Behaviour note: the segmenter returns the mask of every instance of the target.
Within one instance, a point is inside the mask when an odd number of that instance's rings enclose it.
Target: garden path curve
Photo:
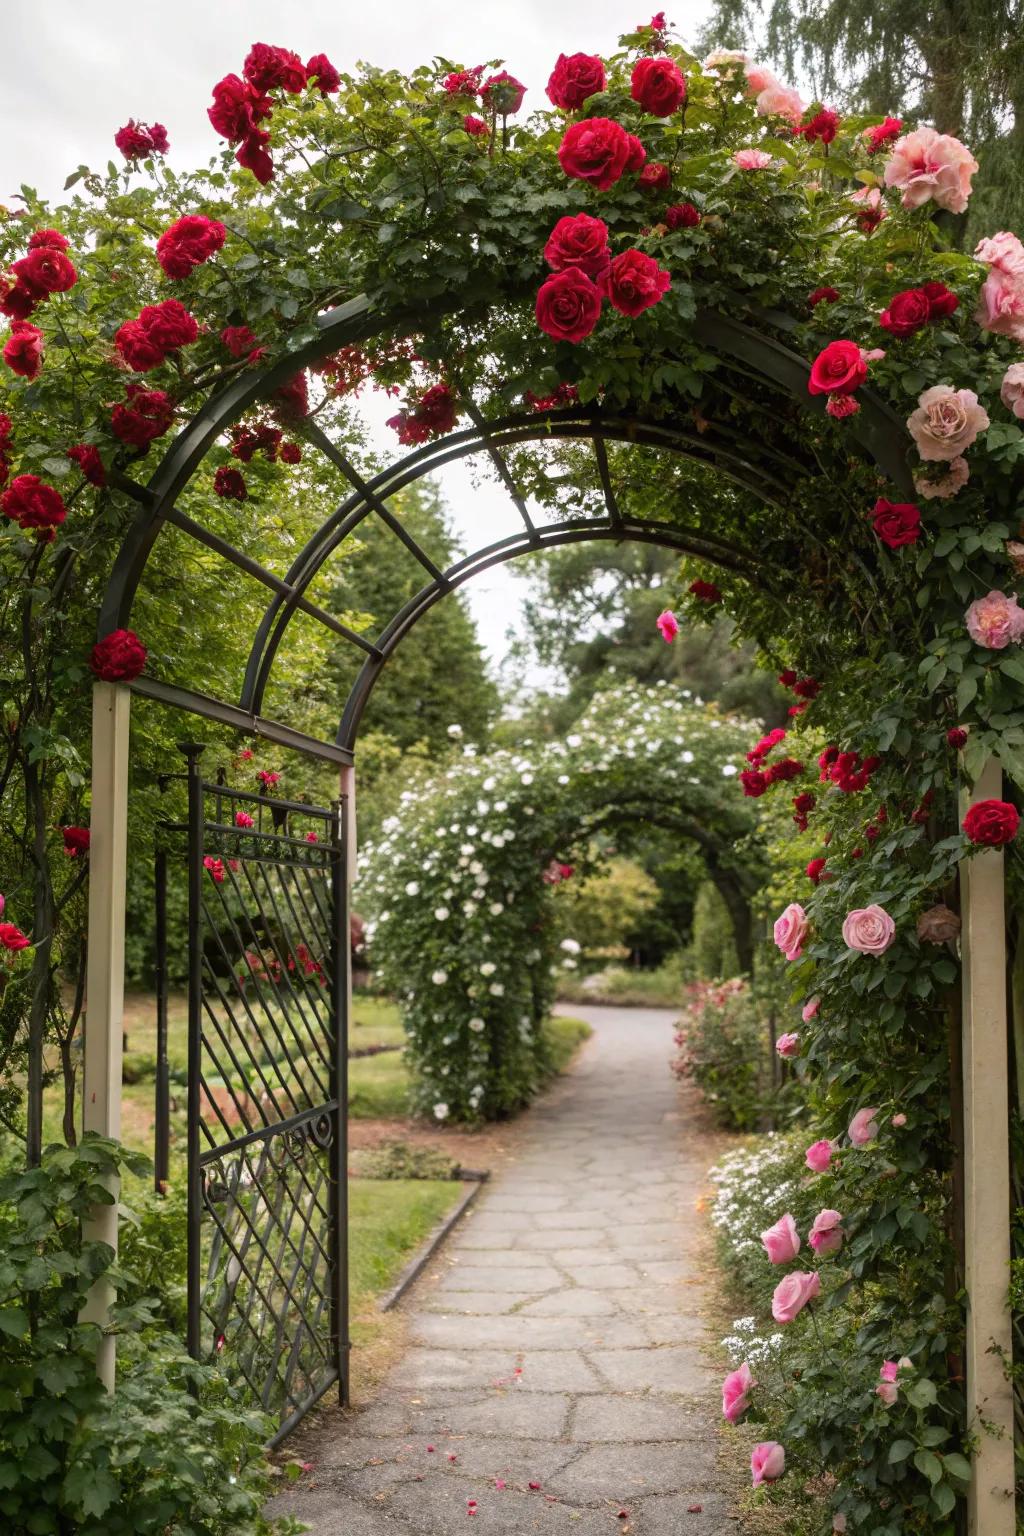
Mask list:
[[[701,1259],[707,1232],[695,1208],[705,1184],[709,1144],[690,1122],[669,1069],[672,1013],[662,1010],[571,1006],[564,1011],[587,1019],[596,1031],[568,1075],[530,1111],[516,1155],[491,1182],[405,1301],[410,1345],[372,1403],[342,1420],[334,1413],[303,1440],[313,1471],[272,1507],[306,1521],[318,1536],[449,1536],[473,1517],[473,1535],[562,1532],[580,1536],[737,1536],[716,1464],[718,1372],[702,1354],[707,1283]]]

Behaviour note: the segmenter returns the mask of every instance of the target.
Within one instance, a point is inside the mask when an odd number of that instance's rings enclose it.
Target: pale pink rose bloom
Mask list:
[[[880,905],[872,904],[863,909],[854,909],[845,918],[842,927],[842,936],[848,948],[866,954],[877,956],[885,952],[895,939],[895,922]]]
[[[1024,274],[1008,272],[993,268],[982,285],[974,318],[979,326],[993,333],[1007,336],[1019,341],[1024,341]]]
[[[815,1218],[808,1237],[809,1244],[820,1258],[835,1252],[841,1248],[844,1234],[841,1227],[842,1217],[839,1212],[829,1209],[822,1209]]]
[[[775,1289],[772,1302],[772,1314],[774,1319],[782,1325],[794,1320],[808,1302],[818,1297],[820,1293],[820,1275],[815,1271],[810,1272],[795,1272],[785,1276]]]
[[[934,478],[928,478],[922,473],[915,473],[913,477],[915,489],[925,499],[949,499],[956,495],[968,482],[970,475],[969,467],[965,458],[957,457],[950,461],[944,473]]]
[[[891,1120],[892,1126],[896,1128],[902,1128],[906,1126],[907,1122],[907,1116],[903,1112],[892,1115]]]
[[[845,1514],[839,1513],[834,1514],[832,1526],[833,1533],[839,1533],[840,1536],[847,1532],[847,1522]]]
[[[773,931],[775,944],[790,962],[801,958],[803,944],[809,932],[809,921],[805,912],[799,903],[791,903],[775,922]]]
[[[757,96],[763,91],[779,84],[773,72],[766,66],[754,63],[749,65],[746,70],[748,95]]]
[[[799,1033],[786,1033],[777,1038],[775,1047],[778,1055],[783,1058],[793,1058],[799,1055]]]
[[[983,239],[978,244],[974,254],[976,259],[994,268],[1009,274],[1018,274],[1024,276],[1024,246],[1017,235],[1011,232],[1004,231]]]
[[[974,391],[963,389],[957,390],[948,385],[936,385],[926,390],[919,396],[918,407],[906,422],[922,459],[928,461],[950,461],[961,455],[990,424],[988,415]]]
[[[666,643],[671,643],[677,635],[680,627],[674,613],[666,608],[658,617],[656,621],[656,626]]]
[[[736,50],[715,49],[704,60],[701,67],[705,73],[716,72],[722,69],[728,70],[732,67],[741,67],[746,71],[750,63],[749,56],[744,52]]]
[[[732,157],[735,164],[742,170],[754,170],[763,169],[771,165],[772,159],[771,155],[761,150],[754,148],[747,148],[735,152]]]
[[[820,998],[813,997],[804,1004],[802,1011],[802,1018],[804,1022],[808,1022],[816,1016],[820,1008]]]
[[[883,359],[886,355],[886,349],[877,347],[869,350],[861,348],[861,355],[863,362],[868,363]]]
[[[852,1119],[848,1128],[848,1136],[854,1146],[863,1147],[867,1145],[879,1135],[879,1128],[877,1120],[878,1107],[865,1107],[858,1111]]]
[[[781,1444],[773,1441],[759,1443],[754,1447],[751,1457],[752,1484],[755,1488],[762,1483],[775,1481],[783,1475],[785,1468],[785,1452]]]
[[[922,127],[896,140],[884,176],[885,186],[902,190],[902,205],[909,209],[918,208],[931,199],[940,208],[957,213],[965,212],[971,191],[971,177],[980,167],[966,146],[952,136],[939,134],[931,127]]]
[[[1024,363],[1012,363],[1006,370],[1000,388],[1000,397],[1004,405],[1019,419],[1024,419]]]
[[[863,187],[850,194],[850,201],[858,205],[858,209],[862,211],[865,209],[872,212],[878,211],[882,205],[882,193],[877,187]]]
[[[996,590],[973,602],[966,611],[966,626],[971,637],[978,645],[995,650],[1000,650],[1020,640],[1024,634],[1024,611],[1020,608],[1016,597]]]
[[[771,1227],[761,1234],[761,1239],[770,1261],[774,1265],[787,1262],[796,1257],[801,1247],[801,1242],[793,1216],[787,1212]]]
[[[835,1149],[835,1143],[827,1139],[821,1139],[812,1144],[805,1153],[805,1162],[812,1171],[819,1172],[824,1172],[829,1169]]]
[[[883,1381],[875,1388],[876,1393],[887,1406],[893,1406],[897,1400],[898,1396],[898,1388],[895,1382]]]
[[[736,1423],[749,1406],[749,1394],[757,1384],[751,1373],[749,1366],[745,1361],[740,1367],[727,1375],[722,1386],[722,1413],[729,1422]]]
[[[794,89],[775,81],[758,93],[756,100],[756,110],[760,116],[780,116],[786,119],[790,126],[795,129],[799,126],[805,110],[805,106],[798,92]]]

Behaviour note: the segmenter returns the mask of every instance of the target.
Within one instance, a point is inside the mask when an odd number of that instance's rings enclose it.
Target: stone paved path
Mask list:
[[[315,1470],[273,1506],[306,1521],[318,1536],[435,1536],[565,1532],[569,1536],[737,1536],[715,1472],[718,1376],[702,1357],[702,1223],[695,1213],[707,1159],[706,1147],[687,1125],[669,1068],[671,1015],[662,1010],[571,1007],[596,1029],[572,1073],[530,1113],[518,1155],[489,1185],[405,1302],[410,1345],[371,1405],[347,1417],[332,1414],[304,1445]]]

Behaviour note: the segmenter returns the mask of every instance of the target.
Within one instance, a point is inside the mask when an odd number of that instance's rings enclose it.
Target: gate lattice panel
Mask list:
[[[348,933],[346,851],[341,806],[325,809],[255,795],[202,781],[196,751],[188,749],[189,1030],[188,1115],[188,1348],[196,1358],[218,1361],[277,1420],[279,1440],[335,1382],[347,1399],[348,1349],[346,1090]]]

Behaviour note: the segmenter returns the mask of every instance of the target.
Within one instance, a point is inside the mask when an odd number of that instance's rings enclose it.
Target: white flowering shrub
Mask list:
[[[734,782],[758,725],[724,716],[686,691],[665,683],[647,689],[632,685],[599,695],[565,741],[532,743],[482,756],[467,746],[444,772],[407,791],[377,843],[362,850],[358,900],[368,917],[373,967],[401,1004],[414,1072],[416,1106],[439,1120],[491,1120],[527,1104],[549,1069],[542,1025],[551,1005],[555,974],[575,966],[580,945],[571,937],[561,941],[553,910],[559,887],[590,854],[594,833],[613,825],[620,840],[651,817],[713,847],[721,868],[747,869],[758,862],[758,804],[737,794]]]

